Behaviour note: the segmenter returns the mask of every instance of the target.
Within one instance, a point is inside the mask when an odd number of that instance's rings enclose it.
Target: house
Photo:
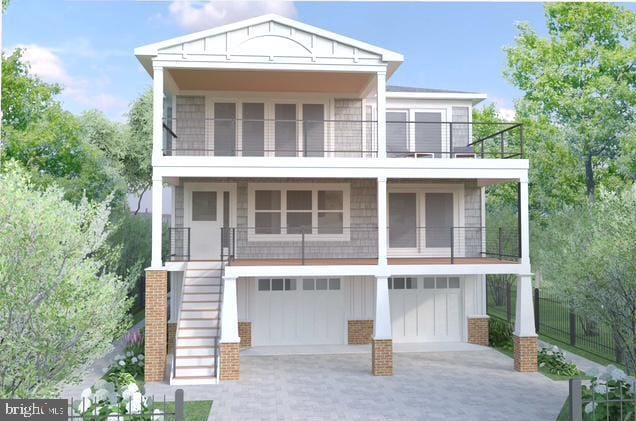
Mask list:
[[[486,98],[485,94],[394,86],[387,83],[403,61],[403,55],[276,15],[267,15],[137,48],[134,53],[154,80],[152,262],[146,276],[146,382],[163,381],[169,367],[171,384],[197,384],[240,379],[240,347],[273,346],[371,344],[370,372],[375,375],[393,375],[393,343],[462,342],[488,344],[485,281],[487,274],[518,274],[515,335],[515,368],[520,371],[536,371],[536,338],[532,303],[528,232],[528,163],[523,154],[523,132],[520,124],[473,124],[471,108]],[[517,220],[485,222],[486,186],[509,182],[518,189]],[[162,187],[172,187],[172,222],[167,233],[161,223]],[[170,248],[162,255],[162,239],[167,238]]]

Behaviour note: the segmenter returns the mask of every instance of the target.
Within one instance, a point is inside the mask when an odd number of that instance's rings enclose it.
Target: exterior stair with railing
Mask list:
[[[217,384],[217,348],[220,331],[220,314],[223,289],[222,278],[222,266],[220,262],[189,262],[184,274],[180,308],[176,334],[175,354],[173,358],[170,379],[170,384],[177,385]]]

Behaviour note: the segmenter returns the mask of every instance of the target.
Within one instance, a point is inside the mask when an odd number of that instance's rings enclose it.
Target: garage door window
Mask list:
[[[318,291],[335,290],[340,290],[340,278],[319,278],[315,279],[311,278],[304,278],[303,281],[303,290],[307,291],[320,290]]]
[[[258,291],[292,291],[296,290],[296,279],[291,279],[275,278],[273,279],[267,278],[263,279],[258,279]]]
[[[401,290],[406,289],[417,289],[417,278],[409,277],[393,277],[389,279],[389,289]]]

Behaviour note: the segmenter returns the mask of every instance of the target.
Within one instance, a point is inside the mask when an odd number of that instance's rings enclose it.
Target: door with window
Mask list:
[[[230,187],[225,187],[208,183],[186,183],[184,190],[184,223],[186,227],[190,227],[190,260],[216,260],[220,259],[222,241],[221,234],[221,228],[230,226],[232,191]]]

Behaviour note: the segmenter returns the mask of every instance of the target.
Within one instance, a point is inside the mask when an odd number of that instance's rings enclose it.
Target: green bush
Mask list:
[[[576,365],[566,360],[565,353],[556,346],[549,347],[551,348],[544,347],[539,350],[538,357],[538,361],[539,367],[547,369],[550,373],[565,376],[573,377],[578,375],[579,371]]]
[[[492,347],[501,348],[512,351],[513,349],[513,328],[512,323],[492,317],[489,320],[489,342]]]
[[[590,384],[582,386],[583,415],[583,419],[596,421],[607,420],[632,420],[636,419],[636,408],[634,403],[636,399],[636,394],[634,390],[634,379],[628,377],[623,371],[612,365],[608,365],[605,372],[600,372],[596,369],[586,373],[592,377]]]

